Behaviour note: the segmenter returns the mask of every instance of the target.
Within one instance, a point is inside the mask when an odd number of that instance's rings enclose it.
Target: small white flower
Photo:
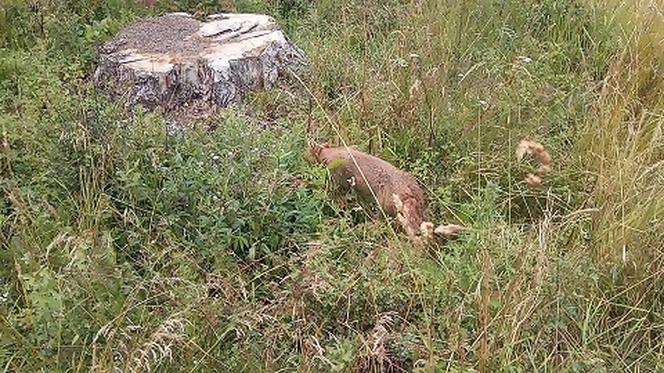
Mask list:
[[[487,101],[480,99],[479,102],[480,105],[485,111],[488,107],[489,106]]]
[[[141,326],[135,325],[129,325],[128,324],[127,329],[130,332],[134,332],[142,329]]]
[[[518,56],[517,59],[519,59],[521,62],[528,63],[532,62],[532,59],[530,57],[526,56]]]
[[[214,161],[218,161],[220,158],[220,156],[215,154],[215,155],[212,156],[212,160]]]
[[[421,85],[421,81],[419,79],[415,79],[414,83],[412,85],[409,90],[409,94],[411,98],[412,97],[419,91]]]
[[[408,67],[408,62],[404,59],[400,58],[396,61],[399,66],[403,68]]]

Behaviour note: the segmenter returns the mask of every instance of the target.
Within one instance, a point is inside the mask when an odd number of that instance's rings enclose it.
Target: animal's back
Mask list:
[[[321,147],[315,157],[321,162],[331,168],[331,176],[340,184],[347,187],[353,187],[366,198],[377,198],[379,203],[388,214],[396,216],[398,212],[393,198],[396,194],[408,211],[408,225],[418,229],[423,220],[424,200],[424,195],[417,180],[411,175],[397,168],[388,162],[366,153],[354,149],[338,147]]]

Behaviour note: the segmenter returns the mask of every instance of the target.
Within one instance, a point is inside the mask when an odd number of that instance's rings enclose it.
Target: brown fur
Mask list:
[[[415,238],[424,220],[424,194],[417,180],[411,175],[401,170],[381,159],[355,149],[348,149],[341,147],[331,147],[327,144],[315,145],[310,148],[311,154],[316,161],[329,167],[332,178],[344,189],[355,189],[362,198],[373,200],[372,189],[378,202],[387,215],[397,217],[405,231],[411,238]],[[395,195],[399,198],[395,202]],[[400,202],[403,206],[396,206]]]

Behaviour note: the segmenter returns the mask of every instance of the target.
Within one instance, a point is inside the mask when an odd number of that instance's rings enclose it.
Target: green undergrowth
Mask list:
[[[0,2],[0,364],[2,371],[511,371],[658,371],[664,369],[664,181],[663,8],[659,2],[574,0],[262,1],[160,1],[152,8],[130,1],[7,1]],[[253,95],[191,128],[175,131],[159,113],[125,112],[122,103],[103,98],[90,84],[97,47],[134,19],[170,10],[202,14],[222,11],[261,12],[274,15],[309,58],[306,66],[288,73],[280,87]],[[306,136],[338,144],[341,138],[416,175],[426,188],[430,220],[468,227],[462,237],[416,248],[375,210],[350,195],[337,195],[324,170],[307,160]],[[552,156],[552,171],[536,189],[524,181],[538,166],[530,157],[518,162],[514,149],[523,138],[541,142]]]

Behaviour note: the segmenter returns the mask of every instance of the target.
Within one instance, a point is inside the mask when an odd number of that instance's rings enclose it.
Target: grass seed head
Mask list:
[[[531,154],[530,141],[524,140],[523,140],[517,145],[516,150],[516,154],[517,160],[521,161],[526,154]]]
[[[533,174],[528,174],[528,175],[525,180],[528,185],[533,188],[538,188],[540,187],[542,183],[542,179],[538,176]]]
[[[549,165],[551,161],[551,157],[549,153],[545,150],[542,151],[536,154],[536,156],[539,161],[542,165]]]
[[[546,164],[543,164],[537,169],[536,174],[541,177],[542,176],[546,175],[552,172],[552,170],[550,166]]]

